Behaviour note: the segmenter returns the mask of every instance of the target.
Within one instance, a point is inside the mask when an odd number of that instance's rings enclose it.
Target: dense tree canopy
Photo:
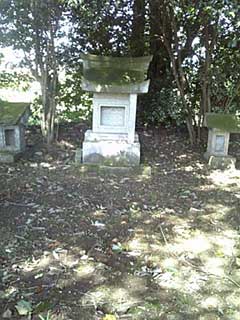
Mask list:
[[[39,82],[41,86],[41,97],[43,108],[41,125],[43,135],[49,144],[53,140],[53,136],[57,93],[58,69],[58,52],[56,43],[62,35],[61,32],[61,23],[63,10],[63,6],[59,1],[51,0],[42,1],[32,0],[19,0],[15,1],[5,0],[0,3],[0,36],[2,46],[10,46],[16,50],[20,50],[25,54],[21,64],[29,68],[32,74]]]
[[[142,122],[156,125],[186,122],[192,144],[199,139],[205,113],[210,111],[227,112],[236,112],[239,106],[239,68],[240,64],[239,41],[240,30],[239,15],[240,8],[238,0],[227,1],[221,0],[192,1],[188,0],[121,0],[117,1],[107,0],[98,1],[76,0],[61,1],[53,0],[42,1],[30,0],[3,0],[1,4],[0,27],[2,46],[10,45],[15,49],[22,49],[25,55],[24,63],[28,65],[33,74],[41,82],[43,110],[43,132],[50,142],[53,138],[53,128],[55,109],[58,102],[82,101],[80,52],[88,52],[101,55],[128,56],[139,56],[152,54],[153,58],[148,73],[151,82],[149,94],[139,99],[139,115]],[[58,71],[60,65],[64,68],[68,81],[58,83]],[[73,91],[69,92],[69,79],[74,79]],[[60,87],[61,94],[57,93]]]

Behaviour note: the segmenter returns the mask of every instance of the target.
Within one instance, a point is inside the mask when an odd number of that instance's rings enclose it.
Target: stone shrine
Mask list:
[[[30,112],[29,104],[23,103],[19,103],[7,102],[0,100],[0,162],[7,163],[14,162],[25,148],[25,126],[27,122]]]
[[[114,166],[133,166],[140,164],[140,145],[138,136],[135,132],[136,113],[137,101],[137,94],[147,93],[149,85],[149,80],[145,80],[146,74],[152,56],[132,58],[127,57],[117,58],[82,54],[81,57],[83,61],[83,71],[82,88],[87,91],[93,92],[93,113],[92,130],[88,130],[85,134],[82,151],[82,159],[83,163],[98,164]],[[79,158],[79,150],[76,151],[76,162]]]
[[[234,167],[235,165],[236,159],[228,154],[229,142],[230,137],[230,133],[240,133],[240,119],[236,115],[230,114],[221,114],[207,113],[205,117],[205,125],[209,128],[208,139],[208,143],[207,150],[204,156],[212,167],[220,168],[223,167]]]

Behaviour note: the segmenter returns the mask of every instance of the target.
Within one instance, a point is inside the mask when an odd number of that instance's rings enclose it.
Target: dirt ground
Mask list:
[[[85,125],[77,125],[60,128],[58,141],[49,151],[42,143],[39,130],[32,128],[28,133],[28,148],[23,158],[13,165],[0,165],[0,319],[26,319],[109,320],[122,319],[145,320],[186,320],[190,319],[211,320],[223,319],[230,320],[240,319],[240,170],[210,170],[203,159],[204,146],[193,150],[188,143],[185,132],[173,130],[139,130],[142,149],[142,163],[151,167],[151,175],[124,172],[116,173],[83,172],[79,166],[74,165],[74,151],[81,143]],[[230,153],[240,159],[240,140],[236,136],[230,147]]]

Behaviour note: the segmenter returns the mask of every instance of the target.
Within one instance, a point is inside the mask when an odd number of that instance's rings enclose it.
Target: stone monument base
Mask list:
[[[85,138],[83,143],[82,158],[83,163],[106,165],[107,166],[135,166],[140,164],[140,146],[139,139],[137,134],[135,134],[135,139],[132,143],[127,140],[127,134],[122,134],[94,133],[90,130],[88,130],[85,135]],[[79,159],[76,155],[76,160]]]
[[[213,168],[216,169],[220,169],[235,168],[236,160],[237,159],[233,157],[228,155],[229,156],[222,156],[210,155],[207,151],[204,155],[204,158],[208,161],[208,165]]]
[[[21,156],[21,152],[16,152],[4,151],[0,151],[0,163],[13,163]]]

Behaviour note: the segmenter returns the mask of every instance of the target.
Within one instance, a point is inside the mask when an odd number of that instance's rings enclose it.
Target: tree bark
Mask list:
[[[136,57],[139,56],[143,56],[145,52],[145,33],[144,35],[145,27],[145,12],[146,14],[145,5],[145,0],[134,0],[133,7],[133,15],[132,30],[132,34],[130,42],[131,54]]]
[[[46,24],[47,24],[48,33],[44,34],[39,24],[39,18],[41,6],[37,0],[33,0],[32,5],[33,16],[35,17],[34,21],[35,43],[35,69],[34,74],[36,78],[39,82],[41,87],[42,105],[43,106],[42,111],[41,130],[44,138],[48,145],[52,143],[54,139],[54,127],[56,107],[57,86],[58,74],[58,68],[56,55],[55,48],[55,44],[54,40],[58,26],[58,21],[53,22],[51,14],[52,6],[52,2],[46,2],[47,10]],[[45,45],[45,52],[42,50]]]
[[[163,9],[163,17],[161,27],[161,32],[164,44],[169,56],[171,62],[173,74],[176,82],[176,84],[180,94],[184,110],[186,115],[185,119],[186,121],[186,125],[188,130],[190,143],[193,145],[196,143],[196,135],[193,124],[193,118],[192,109],[189,104],[188,93],[187,95],[188,86],[187,79],[182,66],[183,59],[178,37],[177,32],[177,23],[176,23],[173,11],[171,7],[166,5]],[[172,29],[172,39],[170,39],[167,32],[169,23]]]
[[[149,0],[149,14],[150,36],[150,51],[153,56],[153,59],[150,65],[149,73],[150,81],[151,79],[150,86],[150,92],[159,92],[163,88],[169,87],[171,82],[170,69],[171,69],[170,65],[170,61],[167,50],[165,48],[161,34],[161,24],[163,19],[162,12],[162,8],[164,4],[162,0]],[[166,35],[171,38],[171,25],[166,31]]]

